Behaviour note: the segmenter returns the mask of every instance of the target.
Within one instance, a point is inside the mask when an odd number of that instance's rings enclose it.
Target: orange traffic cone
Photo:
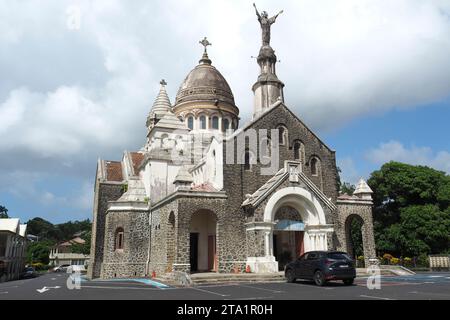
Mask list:
[[[246,268],[245,272],[247,273],[251,273],[251,270],[249,265],[247,265]]]
[[[154,271],[152,271],[152,278],[156,278],[156,272]]]

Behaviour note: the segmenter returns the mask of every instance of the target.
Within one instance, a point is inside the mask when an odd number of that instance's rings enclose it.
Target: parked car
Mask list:
[[[68,264],[65,264],[58,266],[53,269],[53,272],[66,272],[68,267],[71,265]]]
[[[37,274],[34,268],[32,267],[26,267],[20,275],[20,278],[23,279],[28,279],[37,277]]]
[[[285,276],[288,282],[293,282],[297,279],[313,280],[315,284],[321,286],[325,285],[327,281],[334,280],[342,280],[345,285],[352,285],[356,276],[355,264],[353,260],[346,252],[334,251],[313,251],[305,253],[296,260],[286,265],[285,270]]]
[[[83,265],[69,265],[71,266],[67,267],[67,273],[86,273],[87,271],[85,266]]]

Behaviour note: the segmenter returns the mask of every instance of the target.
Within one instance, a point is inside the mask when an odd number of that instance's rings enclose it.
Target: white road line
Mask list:
[[[255,297],[245,298],[241,298],[225,299],[226,300],[258,300],[265,299],[263,300],[272,299],[275,297],[271,296],[267,296],[269,297]]]
[[[222,294],[215,292],[207,290],[201,289],[194,287],[189,288],[192,289],[197,290],[199,291],[208,293],[224,297],[230,296],[231,295]]]
[[[292,286],[301,285],[301,286],[313,288],[325,290],[332,290],[335,288],[329,287],[325,287],[314,285],[311,284],[311,285],[301,283],[297,282],[295,283],[287,283],[287,284]]]
[[[416,291],[412,291],[407,293],[414,294],[429,295],[443,297],[447,297],[447,300],[449,296],[450,298],[450,295],[448,294],[442,293],[426,292]]]
[[[249,288],[265,291],[271,292],[274,293],[283,293],[283,291],[269,289],[257,287],[255,286],[246,285],[238,284],[237,286]]]
[[[161,289],[150,287],[119,287],[101,286],[86,286],[85,285],[81,286],[82,290],[84,288],[105,289],[120,290],[124,289],[139,290],[159,290]]]
[[[394,299],[383,297],[371,296],[365,295],[360,295],[360,297],[367,298],[377,299],[384,300],[396,300]]]
[[[4,292],[0,292],[0,294],[8,294],[8,292],[6,291]]]
[[[13,288],[17,288],[20,286],[6,286],[4,287],[0,288],[2,289]]]

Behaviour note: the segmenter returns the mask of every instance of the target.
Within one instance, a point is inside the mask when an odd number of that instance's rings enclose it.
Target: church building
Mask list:
[[[354,218],[362,222],[362,234],[365,263],[375,256],[372,213],[372,192],[364,180],[360,180],[353,195],[339,195],[339,178],[335,154],[284,102],[284,83],[276,76],[276,54],[270,45],[270,25],[274,23],[277,16],[268,19],[267,13],[257,13],[263,32],[263,39],[257,60],[260,72],[251,88],[254,94],[253,117],[248,123],[239,125],[239,111],[230,86],[208,55],[207,48],[210,44],[206,38],[200,42],[204,47],[203,56],[181,84],[173,105],[166,91],[166,82],[162,79],[160,90],[146,119],[147,137],[141,150],[124,152],[120,161],[99,160],[96,171],[91,255],[88,273],[90,278],[110,278],[139,277],[177,272],[238,272],[271,273],[281,271],[286,263],[311,250],[341,250],[353,253],[349,229]]]

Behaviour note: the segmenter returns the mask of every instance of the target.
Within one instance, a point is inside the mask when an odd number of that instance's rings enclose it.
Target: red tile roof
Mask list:
[[[138,175],[139,174],[139,170],[138,169],[144,158],[144,154],[136,152],[130,152],[131,157],[133,165],[134,175]]]
[[[106,177],[107,181],[123,181],[122,169],[122,165],[121,162],[113,161],[106,161]]]

